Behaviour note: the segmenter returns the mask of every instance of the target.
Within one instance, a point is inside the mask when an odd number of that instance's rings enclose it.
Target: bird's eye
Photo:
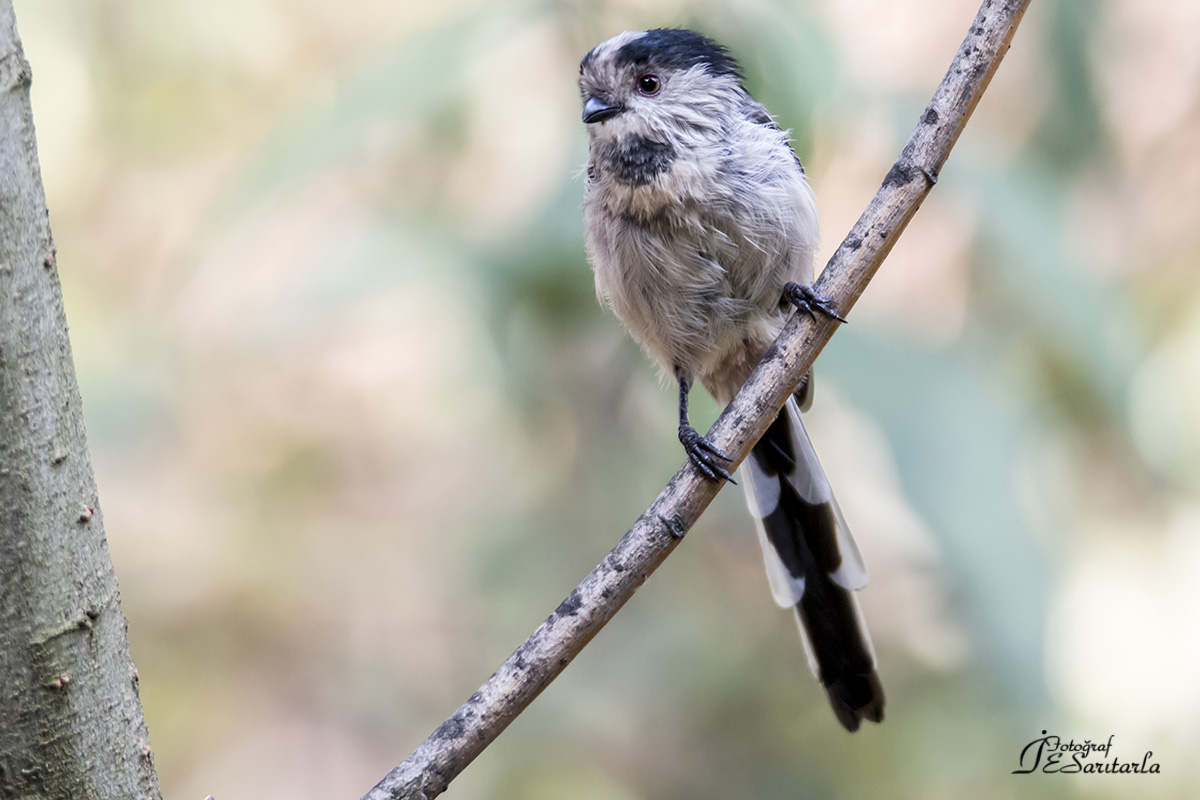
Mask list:
[[[637,80],[636,85],[639,92],[644,95],[648,96],[652,96],[658,93],[661,88],[661,81],[658,75],[648,73],[640,76]]]

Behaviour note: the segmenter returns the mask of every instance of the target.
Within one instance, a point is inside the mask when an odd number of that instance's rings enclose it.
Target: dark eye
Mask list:
[[[661,88],[661,81],[658,75],[646,73],[640,76],[637,80],[637,88],[640,93],[647,96],[652,96],[658,93]]]

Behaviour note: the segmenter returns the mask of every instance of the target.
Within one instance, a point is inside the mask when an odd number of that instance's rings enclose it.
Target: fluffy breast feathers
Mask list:
[[[810,283],[818,232],[815,199],[786,136],[742,87],[740,72],[727,56],[662,55],[657,51],[639,59],[635,47],[646,33],[620,35],[589,52],[581,68],[581,91],[621,111],[589,125],[590,159],[585,200],[588,245],[598,291],[647,352],[667,370],[683,369],[703,380],[721,371],[733,351],[746,350],[748,341],[766,347],[781,327],[780,290],[787,281]],[[637,81],[649,73],[662,87],[650,97],[636,90]]]

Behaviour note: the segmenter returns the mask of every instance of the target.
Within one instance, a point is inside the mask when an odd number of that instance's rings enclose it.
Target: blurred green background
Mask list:
[[[35,122],[95,467],[160,776],[167,798],[359,797],[461,703],[611,547],[681,463],[673,394],[595,298],[581,238],[581,171],[586,149],[575,82],[580,55],[620,30],[689,24],[728,44],[746,66],[749,88],[789,127],[821,201],[825,258],[866,205],[948,65],[977,8],[975,0],[730,0],[726,1],[16,0],[18,19],[33,72]],[[873,574],[862,596],[889,699],[887,723],[845,735],[808,671],[790,615],[772,604],[741,492],[726,490],[664,567],[551,688],[450,789],[447,798],[624,800],[628,798],[1196,797],[1200,725],[1200,6],[1192,0],[1037,1],[930,198],[822,359],[810,429]],[[1151,749],[1163,772],[1155,776],[1011,775],[1022,747],[1044,730],[1077,740],[1115,737],[1113,755],[1132,762]],[[694,418],[706,427],[717,411],[701,392]]]

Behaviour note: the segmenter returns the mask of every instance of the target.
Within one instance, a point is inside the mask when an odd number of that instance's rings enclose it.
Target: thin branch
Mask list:
[[[676,547],[722,486],[703,477],[689,462],[679,472],[607,556],[509,658],[450,718],[366,795],[363,800],[429,799],[438,795],[562,671]],[[870,204],[833,255],[816,284],[817,293],[831,297],[843,315],[853,306],[935,182],[952,148],[1009,47],[1029,0],[985,0],[946,74],[914,131]],[[762,362],[708,433],[714,443],[740,463],[763,433],[835,331],[836,322],[795,313]]]

